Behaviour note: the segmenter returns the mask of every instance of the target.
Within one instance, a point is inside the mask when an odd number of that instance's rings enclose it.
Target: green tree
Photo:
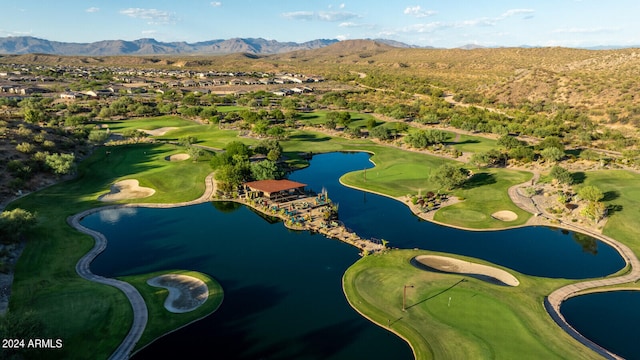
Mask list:
[[[390,131],[386,128],[382,126],[377,126],[370,130],[370,135],[381,140],[388,140],[391,136]]]
[[[585,185],[587,186],[580,187],[577,192],[580,197],[581,198],[587,201],[592,202],[597,202],[603,199],[604,195],[602,191],[597,187],[592,185]]]
[[[5,243],[18,242],[23,234],[31,229],[36,225],[37,221],[36,215],[26,210],[19,208],[17,208],[10,211],[3,211],[0,215],[0,238]]]
[[[330,119],[329,119],[325,122],[324,127],[328,129],[333,130],[335,129],[337,125],[335,121]]]
[[[225,149],[228,155],[232,156],[237,155],[241,155],[247,158],[250,156],[250,152],[251,152],[248,146],[243,143],[239,141],[233,141],[229,143],[228,143]]]
[[[536,146],[540,149],[545,149],[549,148],[554,147],[564,152],[565,148],[564,145],[559,137],[555,136],[548,136]]]
[[[267,131],[269,130],[269,126],[270,124],[268,120],[258,120],[260,121],[256,121],[253,125],[252,130],[255,134],[262,135],[266,135]]]
[[[186,135],[188,136],[183,136],[179,138],[178,139],[178,143],[179,145],[187,147],[197,142],[199,140],[196,138],[198,137]]]
[[[458,187],[462,186],[468,179],[469,175],[469,170],[457,166],[453,164],[444,164],[436,169],[432,175],[431,180],[440,185],[440,187],[446,190],[451,190]]]
[[[367,120],[366,127],[371,130],[372,129],[375,127],[376,127],[377,123],[375,119],[371,118]]]
[[[523,145],[523,143],[515,137],[507,134],[502,136],[497,140],[497,145],[502,146],[507,149],[512,149]]]
[[[225,164],[218,168],[215,172],[214,176],[216,180],[221,191],[228,192],[235,191],[242,182],[243,178],[240,169],[231,164]]]
[[[603,192],[597,187],[592,185],[588,185],[582,187],[578,189],[578,196],[588,202],[587,206],[582,211],[584,215],[593,219],[596,224],[601,220],[605,212],[605,208],[604,204],[600,202],[604,197]]]
[[[16,150],[23,153],[27,154],[31,153],[35,150],[35,146],[32,144],[27,142],[23,142],[17,145],[16,146]]]
[[[279,168],[275,161],[268,160],[264,160],[251,164],[251,171],[252,177],[256,180],[280,179],[284,176],[284,172]]]
[[[276,139],[283,139],[287,138],[287,132],[282,126],[276,125],[267,130],[267,135]]]
[[[186,147],[186,151],[187,153],[194,162],[204,155],[204,150],[196,146],[190,145]]]
[[[65,154],[56,153],[45,156],[45,163],[48,167],[52,169],[55,174],[60,175],[64,175],[69,173],[73,170],[75,157],[74,154]]]
[[[554,179],[563,184],[571,185],[573,182],[573,178],[571,172],[570,172],[564,168],[558,165],[554,165],[551,170],[550,172],[550,176]]]
[[[45,120],[45,115],[43,111],[36,109],[30,108],[26,108],[24,111],[23,115],[24,117],[24,121],[30,123],[37,123]]]
[[[94,130],[90,132],[88,136],[88,140],[93,143],[99,144],[103,143],[109,138],[109,134],[107,131],[101,130]]]
[[[564,151],[556,147],[547,147],[542,150],[540,154],[546,160],[556,162],[560,160],[565,156]]]
[[[533,149],[527,146],[518,146],[513,148],[508,151],[508,156],[513,159],[523,162],[527,163],[533,161],[535,157],[535,153]]]

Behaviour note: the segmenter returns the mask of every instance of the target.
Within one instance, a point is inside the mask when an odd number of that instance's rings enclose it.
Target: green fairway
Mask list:
[[[409,263],[413,257],[427,252],[423,250],[393,250],[388,252],[364,257],[348,269],[343,278],[343,286],[350,304],[363,314],[382,327],[398,333],[411,344],[417,359],[480,359],[484,358],[511,359],[598,358],[598,356],[574,340],[555,324],[543,308],[543,298],[547,293],[563,284],[563,280],[545,279],[526,276],[507,269],[521,281],[518,287],[500,286],[462,275],[431,272],[416,268]],[[406,311],[402,311],[403,294],[405,285],[414,286],[406,289]],[[454,257],[486,264],[482,261],[453,255]]]
[[[484,229],[489,228],[503,228],[525,224],[532,215],[516,206],[511,200],[508,194],[508,188],[514,185],[522,183],[532,178],[530,173],[503,169],[484,169],[476,172],[467,184],[460,189],[453,191],[455,195],[465,200],[461,202],[438,210],[435,214],[434,220],[447,224],[468,228]],[[505,222],[492,218],[491,214],[504,210],[513,211],[519,217],[514,221]]]
[[[397,197],[409,194],[416,194],[420,191],[437,191],[437,187],[429,181],[432,171],[439,166],[452,160],[445,159],[414,152],[405,151],[392,147],[373,146],[364,148],[374,154],[371,159],[377,165],[372,169],[363,170],[350,173],[342,177],[341,181],[348,185],[385,194],[390,196]]]
[[[442,208],[435,213],[435,220],[447,224],[468,228],[479,229],[502,228],[524,224],[532,215],[517,207],[508,196],[507,189],[512,186],[527,181],[530,177],[531,173],[502,169],[486,169],[476,173],[463,188],[453,191],[454,195],[463,198],[463,202]],[[376,167],[366,171],[366,179],[364,170],[350,173],[342,177],[341,181],[348,185],[377,192],[395,197],[406,195],[424,194],[428,191],[438,192],[438,187],[429,180],[432,170],[445,163],[454,161],[418,153],[403,151],[395,148],[378,146],[366,148],[375,153],[371,160],[375,162]],[[503,210],[509,210],[515,212],[518,216],[517,221],[505,222],[492,218],[491,214]]]
[[[170,143],[100,147],[80,164],[76,178],[34,193],[12,203],[9,209],[18,207],[37,213],[39,223],[17,265],[10,310],[17,314],[35,313],[49,337],[64,339],[64,349],[57,353],[44,353],[51,358],[92,358],[97,355],[105,357],[116,348],[127,332],[131,323],[131,311],[125,296],[118,290],[86,281],[75,275],[75,264],[93,245],[93,239],[74,230],[66,224],[66,217],[84,210],[106,204],[96,199],[107,192],[114,182],[126,179],[138,179],[141,186],[154,188],[156,192],[150,197],[122,202],[153,203],[174,203],[195,199],[204,192],[204,179],[211,169],[205,156],[199,162],[187,161],[169,162],[166,156],[185,152],[184,148]],[[590,352],[578,345],[552,322],[542,307],[543,297],[566,281],[535,278],[516,274],[522,282],[518,288],[499,287],[470,278],[450,289],[462,276],[427,273],[408,264],[413,252],[393,251],[387,254],[366,257],[354,265],[345,275],[345,289],[352,304],[383,327],[391,320],[391,327],[411,342],[419,358],[509,358],[531,354],[530,358],[556,358],[575,353],[580,358],[593,357]],[[379,144],[365,139],[351,140],[310,131],[292,130],[288,139],[281,141],[285,154],[294,160],[299,152],[364,151],[371,153],[375,167],[346,174],[340,180],[347,185],[396,197],[439,190],[429,179],[433,170],[446,163],[464,164],[447,159]],[[435,220],[446,224],[475,229],[495,229],[524,224],[531,215],[517,208],[510,200],[507,191],[510,186],[528,181],[531,173],[502,169],[474,170],[474,175],[465,186],[450,193],[463,201],[435,212]],[[597,185],[605,192],[607,204],[619,205],[605,228],[605,233],[630,245],[634,251],[640,252],[639,231],[634,225],[640,197],[640,175],[623,171],[587,172],[585,183]],[[173,116],[125,120],[109,123],[111,130],[177,128],[157,138],[171,141],[183,136],[196,136],[199,144],[221,148],[234,139],[252,145],[259,140],[237,136],[237,131],[221,130],[215,125],[203,125]],[[215,310],[215,300],[188,316],[165,315],[163,292],[144,283],[151,275],[143,274],[125,279],[136,285],[148,301],[151,315],[149,328],[138,346],[143,346],[156,337]],[[456,145],[469,152],[480,151],[491,143],[461,136]],[[399,308],[402,286],[410,282],[421,285],[409,291],[411,306],[405,314]],[[491,213],[508,209],[519,215],[516,221],[504,222],[492,218]],[[321,121],[322,113],[304,114],[308,121]],[[452,298],[451,308],[441,302],[443,290]],[[355,125],[368,119],[354,117]]]
[[[149,320],[144,332],[134,352],[138,350],[143,346],[150,343],[155,339],[185,325],[198,320],[216,311],[222,303],[224,297],[224,293],[221,285],[214,279],[205,274],[193,271],[179,270],[172,270],[140,275],[130,276],[120,278],[120,280],[127,281],[136,287],[143,297],[148,308]],[[170,313],[164,306],[165,300],[169,293],[167,289],[150,286],[146,283],[149,279],[164,274],[174,274],[185,275],[197,278],[205,282],[209,290],[209,296],[206,302],[196,309],[192,311],[184,313]]]
[[[207,162],[170,162],[163,159],[167,156],[183,150],[172,145],[137,145],[107,148],[111,153],[107,157],[105,148],[96,149],[95,153],[80,164],[77,178],[45,189],[18,200],[11,204],[10,208],[18,207],[37,213],[39,224],[30,235],[30,240],[16,266],[14,283],[9,311],[22,314],[32,311],[45,327],[45,333],[52,338],[62,338],[64,342],[63,355],[55,352],[43,352],[43,356],[54,358],[94,358],[99,354],[105,356],[115,349],[128,331],[131,323],[131,309],[124,295],[117,289],[83,280],[75,273],[75,264],[94,244],[93,239],[76,231],[66,224],[66,218],[83,210],[107,204],[97,201],[99,195],[108,192],[110,185],[117,180],[128,178],[138,179],[141,185],[153,187],[157,191],[153,196],[135,201],[142,202],[171,203],[195,199],[204,192],[204,177],[211,171]]]
[[[594,185],[601,189],[605,196],[603,200],[605,204],[613,208],[603,229],[605,234],[629,246],[636,254],[640,254],[640,227],[638,227],[638,217],[640,213],[640,174],[622,170],[608,170],[604,171],[599,171],[587,172],[584,183],[587,185]]]
[[[454,136],[447,145],[452,146],[458,150],[464,152],[470,152],[474,153],[479,152],[486,152],[490,150],[498,148],[496,140],[490,139],[483,137],[462,134],[456,139],[455,133]]]

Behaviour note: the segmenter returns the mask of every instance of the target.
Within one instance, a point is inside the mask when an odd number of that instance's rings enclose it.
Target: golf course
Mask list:
[[[177,140],[187,137],[197,139],[194,144],[206,149],[224,149],[232,140],[255,146],[260,139],[238,136],[240,131],[223,129],[215,124],[200,124],[174,115],[103,122],[113,133],[120,133],[129,129],[149,129],[172,128],[148,143],[98,147],[80,162],[74,177],[14,201],[6,209],[22,208],[38,214],[38,224],[29,235],[29,241],[16,267],[9,312],[30,321],[48,337],[64,339],[64,348],[56,351],[30,353],[39,358],[106,358],[116,349],[129,330],[133,315],[125,295],[117,289],[84,280],[75,271],[78,260],[94,246],[94,240],[67,225],[67,217],[95,208],[131,204],[169,204],[185,202],[199,198],[205,190],[205,179],[212,171],[209,161],[213,155],[207,150],[196,159],[166,160],[187,150]],[[368,320],[408,341],[416,359],[507,358],[553,359],[557,358],[594,359],[600,356],[564,332],[546,312],[544,299],[554,290],[577,281],[530,276],[477,259],[416,249],[396,249],[364,256],[349,268],[343,276],[343,289],[349,304]],[[464,185],[445,192],[457,202],[431,211],[432,220],[437,223],[470,230],[490,231],[530,225],[534,215],[517,206],[509,196],[508,188],[531,181],[533,173],[522,169],[490,167],[481,169],[459,161],[423,151],[410,151],[382,142],[362,138],[348,139],[311,126],[324,124],[326,113],[319,112],[307,120],[304,128],[291,129],[286,138],[280,140],[284,155],[295,169],[305,165],[300,153],[368,152],[375,167],[346,174],[339,180],[347,186],[390,197],[407,205],[411,196],[444,191],[430,179],[442,164],[452,164],[471,171],[472,175]],[[184,269],[168,269],[160,273],[131,274],[118,279],[131,284],[140,292],[148,308],[149,322],[134,351],[145,347],[165,334],[212,314],[221,306],[225,286],[208,275]],[[640,253],[640,231],[634,222],[640,207],[640,174],[625,170],[585,172],[584,185],[596,185],[605,191],[604,203],[614,206],[601,232],[630,247],[636,254]],[[163,306],[168,290],[147,285],[147,280],[170,272],[196,277],[208,286],[209,296],[202,306],[185,313],[171,313]],[[411,260],[420,255],[439,255],[499,268],[517,278],[519,286],[502,286],[463,274],[430,271],[414,266]],[[99,199],[110,192],[115,183],[134,179],[137,186],[154,190],[143,197],[118,199],[107,204]],[[487,151],[493,140],[465,135],[449,141],[447,145],[469,153]],[[557,222],[535,217],[535,225],[558,226]],[[502,211],[514,216],[507,221],[491,215]],[[352,125],[367,120],[366,114],[359,118],[354,112]],[[630,283],[622,287],[639,290],[640,284]],[[622,275],[631,270],[626,267],[610,277]]]

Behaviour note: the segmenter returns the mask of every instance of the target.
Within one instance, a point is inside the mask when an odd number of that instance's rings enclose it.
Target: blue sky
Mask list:
[[[450,0],[446,1],[376,0],[345,1],[305,0],[225,0],[213,1],[191,0],[67,0],[63,1],[35,0],[4,2],[0,27],[0,37],[13,36],[32,36],[50,40],[81,43],[105,40],[151,38],[161,41],[185,41],[191,43],[201,41],[239,37],[260,37],[273,40],[302,42],[321,38],[342,40],[349,39],[378,38],[392,39],[414,45],[451,48],[469,44],[488,46],[551,46],[584,47],[603,45],[627,46],[640,44],[640,0],[543,0],[539,1],[499,0]]]

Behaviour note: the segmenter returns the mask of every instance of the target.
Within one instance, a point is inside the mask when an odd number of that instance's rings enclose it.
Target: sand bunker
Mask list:
[[[512,211],[507,210],[504,210],[493,213],[491,216],[496,219],[502,221],[508,222],[517,220],[518,217],[517,214]]]
[[[203,304],[207,300],[209,292],[207,285],[201,280],[191,276],[175,274],[166,274],[148,280],[147,283],[152,286],[165,288],[168,289],[169,293],[164,305],[167,310],[174,313],[183,313],[191,311]]]
[[[138,129],[139,130],[143,132],[152,136],[161,136],[165,135],[168,131],[176,129],[179,129],[176,127],[163,127],[161,128],[160,128],[152,130]]]
[[[520,285],[518,279],[506,271],[493,267],[470,262],[448,257],[432,255],[419,255],[414,258],[414,262],[432,269],[442,272],[464,274],[501,285],[516,286]]]
[[[184,154],[176,154],[165,157],[165,160],[170,161],[182,161],[186,160],[190,158],[190,155],[186,154],[182,153]]]
[[[138,180],[132,179],[128,179],[117,182],[112,185],[109,193],[99,196],[98,200],[106,202],[116,201],[130,199],[134,199],[148,197],[154,194],[155,190],[151,188],[144,187],[140,187]]]

